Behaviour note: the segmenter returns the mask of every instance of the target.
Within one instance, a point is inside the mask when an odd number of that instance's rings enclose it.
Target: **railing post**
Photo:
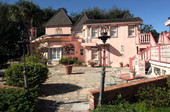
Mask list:
[[[161,53],[160,44],[158,47],[158,51],[159,55],[158,53],[159,59],[160,62],[161,60]]]
[[[150,46],[150,59],[152,59],[151,56],[151,50],[152,50]]]

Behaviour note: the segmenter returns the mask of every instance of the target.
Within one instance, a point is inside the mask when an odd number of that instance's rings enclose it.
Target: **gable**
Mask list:
[[[48,27],[59,26],[57,27],[62,26],[72,26],[72,22],[68,16],[63,9],[59,9],[61,10],[53,16],[46,24],[45,26]]]
[[[87,15],[85,13],[83,16],[79,18],[79,19],[74,25],[72,28],[72,31],[81,31],[83,28],[84,21],[85,23],[88,19]]]

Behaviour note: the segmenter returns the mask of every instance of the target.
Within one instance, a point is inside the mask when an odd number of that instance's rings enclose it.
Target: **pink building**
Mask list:
[[[34,51],[37,49],[42,49],[42,54],[47,58],[50,63],[55,63],[63,57],[67,56],[76,57],[81,61],[87,64],[89,60],[93,60],[98,63],[99,66],[103,65],[103,60],[102,62],[103,56],[102,52],[103,48],[103,42],[98,38],[101,34],[102,27],[107,27],[107,32],[110,37],[106,43],[106,66],[121,66],[118,64],[122,61],[124,65],[131,64],[132,66],[134,56],[141,52],[148,47],[152,45],[157,44],[148,32],[148,34],[140,34],[140,24],[143,22],[141,18],[137,17],[133,18],[128,18],[108,19],[104,19],[94,20],[90,19],[84,14],[74,25],[66,13],[62,9],[56,14],[46,23],[45,34],[35,39],[34,33],[32,31],[31,41]],[[129,59],[131,60],[129,64]],[[68,48],[67,50],[64,48]],[[35,28],[34,29],[36,32]]]

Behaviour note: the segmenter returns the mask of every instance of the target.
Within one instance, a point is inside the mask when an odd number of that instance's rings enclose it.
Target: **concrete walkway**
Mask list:
[[[42,95],[43,96],[39,97],[40,101],[39,103],[38,110],[40,112],[88,112],[89,105],[88,104],[88,91],[91,89],[100,87],[101,70],[102,68],[81,67],[73,67],[73,73],[69,75],[65,75],[63,66],[59,65],[55,65],[57,66],[49,67],[50,74],[48,79],[44,85],[43,84],[42,91],[41,90]],[[106,68],[106,83],[110,82],[110,73],[115,70],[119,70],[118,69],[122,71],[122,73],[126,73],[129,72],[129,68],[121,68],[117,67],[119,68]]]

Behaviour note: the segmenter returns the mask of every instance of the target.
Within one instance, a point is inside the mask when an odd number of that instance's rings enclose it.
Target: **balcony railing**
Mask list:
[[[150,38],[150,34],[148,33],[141,33],[143,34],[139,34],[139,39],[138,37],[139,41],[138,39],[139,44],[149,44],[151,39]]]
[[[134,62],[133,61],[137,59],[139,61],[149,61],[149,60],[165,63],[169,63],[170,65],[170,43],[169,45],[165,44],[167,45],[160,45],[149,47],[148,47],[144,50],[132,58],[130,58],[130,62],[129,62],[131,70],[132,69],[133,69]]]

